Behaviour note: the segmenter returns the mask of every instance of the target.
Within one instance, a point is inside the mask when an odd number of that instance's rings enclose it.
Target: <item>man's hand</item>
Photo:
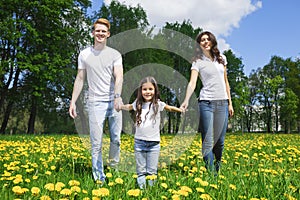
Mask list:
[[[121,97],[117,97],[119,98],[115,98],[114,101],[114,107],[118,113],[121,109],[122,104],[123,106],[123,102]]]
[[[76,105],[72,103],[71,102],[69,109],[69,114],[73,119],[77,117],[76,109]]]

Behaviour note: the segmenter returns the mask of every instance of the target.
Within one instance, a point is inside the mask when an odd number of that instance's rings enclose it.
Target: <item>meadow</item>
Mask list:
[[[156,180],[155,185],[144,190],[137,189],[134,170],[135,164],[133,154],[133,137],[129,135],[122,135],[121,153],[122,165],[119,170],[105,168],[107,179],[106,183],[102,185],[94,183],[91,174],[91,160],[89,150],[89,138],[77,135],[46,135],[42,136],[24,135],[12,136],[2,135],[0,142],[0,199],[8,200],[13,199],[26,199],[38,200],[59,199],[63,200],[67,199],[94,200],[101,199],[118,200],[131,199],[150,200],[154,199],[187,200],[193,199],[218,200],[244,199],[249,200],[275,200],[279,199],[300,200],[300,134],[250,134],[227,134],[225,148],[221,170],[217,177],[210,173],[204,168],[201,152],[201,143],[198,135],[192,138],[189,145],[178,145],[174,144],[167,151],[162,151],[162,158],[160,164],[158,176],[152,176],[146,178]],[[172,140],[172,136],[163,135],[161,144],[162,148],[168,146]],[[108,147],[109,140],[106,136],[104,140],[104,154]],[[175,156],[172,152],[178,152],[176,148],[184,146],[184,151]],[[175,140],[179,142],[185,140]],[[165,158],[169,156],[169,160]]]

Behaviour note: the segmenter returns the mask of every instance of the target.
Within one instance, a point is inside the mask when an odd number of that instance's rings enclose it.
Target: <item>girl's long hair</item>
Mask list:
[[[207,35],[212,44],[212,46],[210,50],[210,54],[212,58],[216,58],[218,62],[219,63],[225,65],[224,59],[222,57],[218,48],[217,47],[217,42],[216,38],[212,33],[208,31],[203,31],[205,32],[202,32],[197,36],[196,41],[197,42],[196,45],[194,56],[192,60],[193,62],[197,60],[197,59],[201,59],[201,58],[203,54],[202,49],[201,51],[200,45],[201,39],[203,35]]]
[[[151,101],[149,106],[149,110],[146,114],[145,120],[147,118],[147,114],[148,115],[151,108],[152,107],[155,115],[150,117],[155,119],[155,117],[158,111],[158,107],[159,93],[158,86],[156,81],[153,77],[149,76],[142,79],[139,85],[137,93],[136,106],[136,123],[138,127],[142,122],[141,116],[142,108],[143,103],[145,103],[145,101],[142,95],[142,85],[145,83],[149,82],[153,84],[154,88],[154,95]]]

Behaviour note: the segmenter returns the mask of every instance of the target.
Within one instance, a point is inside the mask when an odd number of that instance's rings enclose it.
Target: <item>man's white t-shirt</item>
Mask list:
[[[225,68],[223,64],[218,63],[216,59],[212,62],[210,59],[203,55],[201,59],[196,60],[192,65],[191,70],[196,70],[199,74],[199,76],[202,82],[203,87],[201,89],[199,96],[200,100],[221,100],[228,99],[228,96],[226,90],[226,86],[225,82],[224,73]],[[225,56],[226,55],[221,55],[225,61],[225,65],[227,65],[227,60]]]
[[[143,103],[142,108],[141,117],[142,123],[138,126],[136,126],[135,137],[135,139],[138,139],[148,141],[160,141],[160,122],[161,118],[160,116],[160,112],[163,111],[166,104],[162,101],[158,101],[158,111],[156,115],[154,117],[153,104],[149,109],[150,102]],[[134,110],[136,111],[136,101],[134,101],[132,105]]]
[[[78,57],[78,69],[86,69],[87,75],[87,79],[89,87],[89,101],[110,101],[114,99],[114,88],[115,81],[114,74],[114,67],[122,67],[122,57],[120,53],[116,50],[107,46],[106,46],[101,50],[96,50],[92,47],[88,47],[81,51]]]

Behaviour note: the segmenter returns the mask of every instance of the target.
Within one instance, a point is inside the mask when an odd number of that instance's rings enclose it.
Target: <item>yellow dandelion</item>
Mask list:
[[[192,193],[192,189],[187,186],[181,186],[181,190],[183,190],[187,192]]]
[[[46,171],[45,174],[47,175],[51,175],[53,173],[50,171]]]
[[[135,174],[131,177],[135,179],[139,176],[136,174]]]
[[[209,194],[201,194],[200,197],[201,199],[206,200],[212,200],[212,199]]]
[[[285,193],[284,195],[287,199],[288,200],[296,200],[296,198],[295,198],[290,195]]]
[[[81,192],[81,188],[75,185],[76,186],[72,186],[71,189],[72,192],[80,193]]]
[[[140,189],[132,189],[130,190],[126,193],[130,196],[138,197],[139,196],[141,192]]]
[[[149,180],[156,180],[157,179],[157,175],[153,174],[154,175],[150,175],[146,176],[146,179]]]
[[[183,170],[186,171],[190,170],[189,169],[189,167],[188,166],[184,166]]]
[[[38,175],[37,177],[36,175],[32,177],[33,180],[37,180],[38,179]]]
[[[92,200],[102,200],[100,198],[96,197],[92,197]]]
[[[210,184],[210,187],[217,189],[218,189],[218,186],[215,184]]]
[[[116,178],[115,181],[115,183],[119,184],[123,184],[123,179],[121,178]]]
[[[175,195],[172,196],[172,200],[180,200],[180,195],[175,194]]]
[[[40,200],[51,200],[51,198],[49,196],[45,195],[43,196],[42,197],[41,195]]]
[[[237,197],[241,199],[246,199],[248,197],[240,195]]]
[[[206,187],[204,186],[208,186],[210,184],[206,181],[201,180],[200,182],[199,180],[200,185]]]
[[[50,168],[51,170],[55,170],[56,168],[56,166],[51,166]]]
[[[165,181],[167,178],[164,176],[160,176],[159,179],[163,181]]]
[[[231,184],[229,186],[230,189],[234,190],[238,189],[237,188],[235,185]]]
[[[56,186],[52,183],[49,183],[45,185],[44,188],[50,191],[54,191],[55,187]]]
[[[168,188],[168,185],[165,183],[161,183],[161,186],[166,189]]]
[[[60,191],[61,191],[64,186],[65,188],[65,184],[61,182],[57,182],[55,185],[55,190],[59,192]]]
[[[11,173],[5,170],[2,176],[5,177],[10,177],[11,175]]]
[[[108,172],[107,174],[106,172],[106,177],[109,178],[113,177],[112,176],[112,173]]]
[[[177,165],[180,167],[183,167],[184,164],[181,162]]]
[[[32,187],[31,190],[31,192],[33,196],[37,196],[40,192],[40,189],[37,187]]]
[[[83,200],[90,200],[90,198],[88,197],[84,197]]]
[[[32,181],[30,179],[26,178],[25,181],[26,183],[30,183]]]
[[[92,195],[98,197],[110,196],[109,195],[109,190],[106,188],[101,188],[93,190],[92,191]]]
[[[76,180],[71,180],[68,182],[69,186],[79,186],[80,184],[80,182]]]
[[[204,193],[205,192],[204,188],[196,188],[196,191],[202,193]]]
[[[69,189],[67,188],[65,188],[61,190],[60,193],[62,195],[70,196],[72,193],[73,192]]]
[[[110,182],[109,181],[108,186],[112,187],[114,184],[114,182]]]
[[[17,177],[16,175],[16,177],[13,181],[14,184],[18,184],[23,182],[23,181],[22,177]]]
[[[169,199],[165,196],[161,196],[161,199]]]
[[[17,195],[22,195],[24,193],[21,187],[19,186],[14,186],[12,189],[13,192]]]
[[[187,197],[189,194],[187,191],[181,189],[179,190],[178,190],[177,194],[179,194],[179,195]]]
[[[83,195],[84,194],[88,194],[88,191],[86,190],[82,190]]]

